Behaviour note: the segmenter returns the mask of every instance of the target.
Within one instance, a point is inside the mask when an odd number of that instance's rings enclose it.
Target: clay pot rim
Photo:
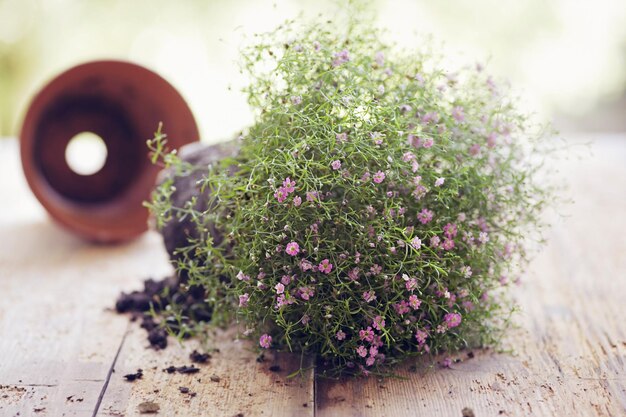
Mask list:
[[[146,207],[140,206],[125,213],[120,210],[120,204],[106,203],[95,205],[75,204],[56,194],[34,160],[35,138],[37,128],[36,124],[46,112],[46,107],[51,105],[61,92],[79,86],[81,82],[90,76],[105,76],[112,72],[114,81],[118,79],[118,72],[126,72],[142,79],[142,85],[132,85],[144,92],[154,88],[163,89],[171,100],[162,106],[168,108],[167,114],[178,114],[177,124],[185,127],[191,132],[190,137],[168,136],[168,146],[173,150],[185,144],[197,141],[199,137],[198,128],[189,107],[180,93],[165,79],[154,71],[132,62],[124,60],[103,59],[81,63],[57,74],[41,87],[30,101],[22,122],[19,138],[20,142],[20,154],[23,171],[28,184],[35,196],[56,222],[89,241],[109,243],[129,240],[138,236],[148,229],[148,215]],[[87,207],[91,215],[96,215],[109,212],[113,220],[116,215],[132,216],[144,219],[124,228],[104,228],[96,223],[90,224],[89,215],[85,212]],[[140,174],[151,177],[151,188],[154,184],[159,169],[152,165]],[[146,188],[144,201],[149,197],[150,190]],[[159,127],[155,124],[154,131]]]

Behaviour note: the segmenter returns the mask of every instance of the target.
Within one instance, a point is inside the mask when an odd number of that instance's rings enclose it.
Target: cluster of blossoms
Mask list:
[[[436,58],[418,51],[412,56],[396,56],[375,30],[354,28],[345,38],[323,24],[301,31],[286,26],[246,52],[246,67],[254,81],[247,90],[250,104],[258,111],[256,123],[242,135],[240,154],[231,163],[237,169],[210,168],[204,184],[212,193],[214,211],[197,216],[199,239],[190,242],[187,262],[178,262],[193,284],[205,287],[217,311],[235,310],[263,349],[278,347],[318,355],[333,368],[367,374],[411,356],[494,342],[496,331],[511,310],[503,291],[525,259],[524,238],[535,226],[546,191],[533,180],[536,167],[528,158],[529,128],[499,87],[478,66],[447,74],[439,68]],[[223,238],[216,242],[208,232],[208,223],[222,231]],[[262,71],[269,61],[272,71]]]

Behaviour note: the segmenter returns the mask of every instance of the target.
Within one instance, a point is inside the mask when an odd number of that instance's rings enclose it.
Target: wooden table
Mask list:
[[[626,136],[604,136],[592,143],[593,156],[579,160],[575,158],[560,165],[563,176],[567,178],[575,204],[563,210],[567,217],[556,219],[549,244],[538,256],[516,292],[522,311],[517,318],[519,327],[506,338],[514,353],[477,352],[471,360],[465,351],[455,356],[464,360],[447,369],[433,367],[411,372],[409,363],[400,372],[406,379],[353,379],[337,381],[318,378],[310,371],[302,378],[286,379],[287,373],[297,368],[298,361],[290,357],[271,357],[268,362],[258,364],[248,342],[233,340],[232,333],[220,335],[214,345],[221,350],[195,375],[163,373],[165,366],[189,364],[188,353],[198,345],[197,340],[181,346],[172,340],[165,351],[146,350],[145,332],[136,324],[110,310],[119,292],[138,289],[145,277],[162,277],[171,271],[158,234],[150,232],[134,242],[117,246],[96,246],[84,243],[52,223],[27,188],[20,169],[16,140],[0,140],[0,416],[136,416],[143,402],[157,403],[162,416],[343,416],[460,416],[472,413],[476,416],[564,416],[626,416]],[[143,368],[143,379],[126,383],[123,375]],[[188,387],[196,396],[180,393],[180,386]],[[270,372],[268,367],[277,362],[282,371]]]

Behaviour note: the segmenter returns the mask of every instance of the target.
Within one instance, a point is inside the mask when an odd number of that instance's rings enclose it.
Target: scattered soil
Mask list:
[[[206,322],[211,320],[212,312],[204,302],[205,292],[201,287],[193,286],[183,293],[180,289],[178,280],[174,276],[158,281],[151,278],[144,281],[144,286],[143,290],[120,294],[116,303],[116,312],[121,313],[132,313],[131,321],[141,320],[141,326],[148,332],[147,338],[152,348],[159,350],[167,348],[167,333],[160,322],[150,313],[151,309],[157,312],[161,311],[173,302],[182,307],[182,314],[192,322]],[[177,331],[174,324],[169,323],[169,327]],[[203,354],[198,354],[201,358]]]
[[[200,353],[195,350],[190,354],[190,359],[193,363],[197,363],[202,364],[207,363],[211,356],[209,353]]]
[[[221,380],[221,378],[219,376],[215,375],[211,375],[210,378],[211,381],[214,382],[220,382]]]
[[[179,391],[184,394],[188,394],[190,391],[191,390],[187,387],[181,386],[180,388],[179,386]]]
[[[272,372],[279,372],[281,371],[281,367],[278,365],[273,365],[269,367],[269,370]]]
[[[124,375],[124,377],[128,382],[132,382],[138,379],[141,379],[143,375],[143,373],[142,369],[138,369],[136,373],[132,373]]]
[[[166,368],[162,370],[170,374],[177,372],[183,374],[191,374],[196,373],[200,371],[200,368],[198,368],[192,365],[188,366],[184,365],[179,367],[174,366],[170,366]]]

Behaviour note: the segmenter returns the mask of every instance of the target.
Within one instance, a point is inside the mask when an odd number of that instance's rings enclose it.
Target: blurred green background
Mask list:
[[[251,115],[239,88],[245,80],[240,79],[237,63],[240,46],[256,32],[271,30],[285,19],[302,15],[313,17],[321,12],[331,17],[337,13],[350,13],[344,2],[317,0],[209,0],[201,1],[125,0],[0,0],[0,136],[16,136],[25,110],[33,94],[55,75],[76,64],[93,59],[112,58],[130,60],[154,69],[177,87],[189,103],[199,123],[203,140],[213,142],[229,138],[251,121]],[[626,131],[626,2],[622,0],[438,0],[380,0],[370,2],[378,25],[389,29],[392,37],[405,46],[417,42],[416,34],[433,34],[435,39],[444,41],[449,55],[462,62],[488,61],[487,69],[498,77],[508,79],[522,97],[526,106],[565,131]]]

